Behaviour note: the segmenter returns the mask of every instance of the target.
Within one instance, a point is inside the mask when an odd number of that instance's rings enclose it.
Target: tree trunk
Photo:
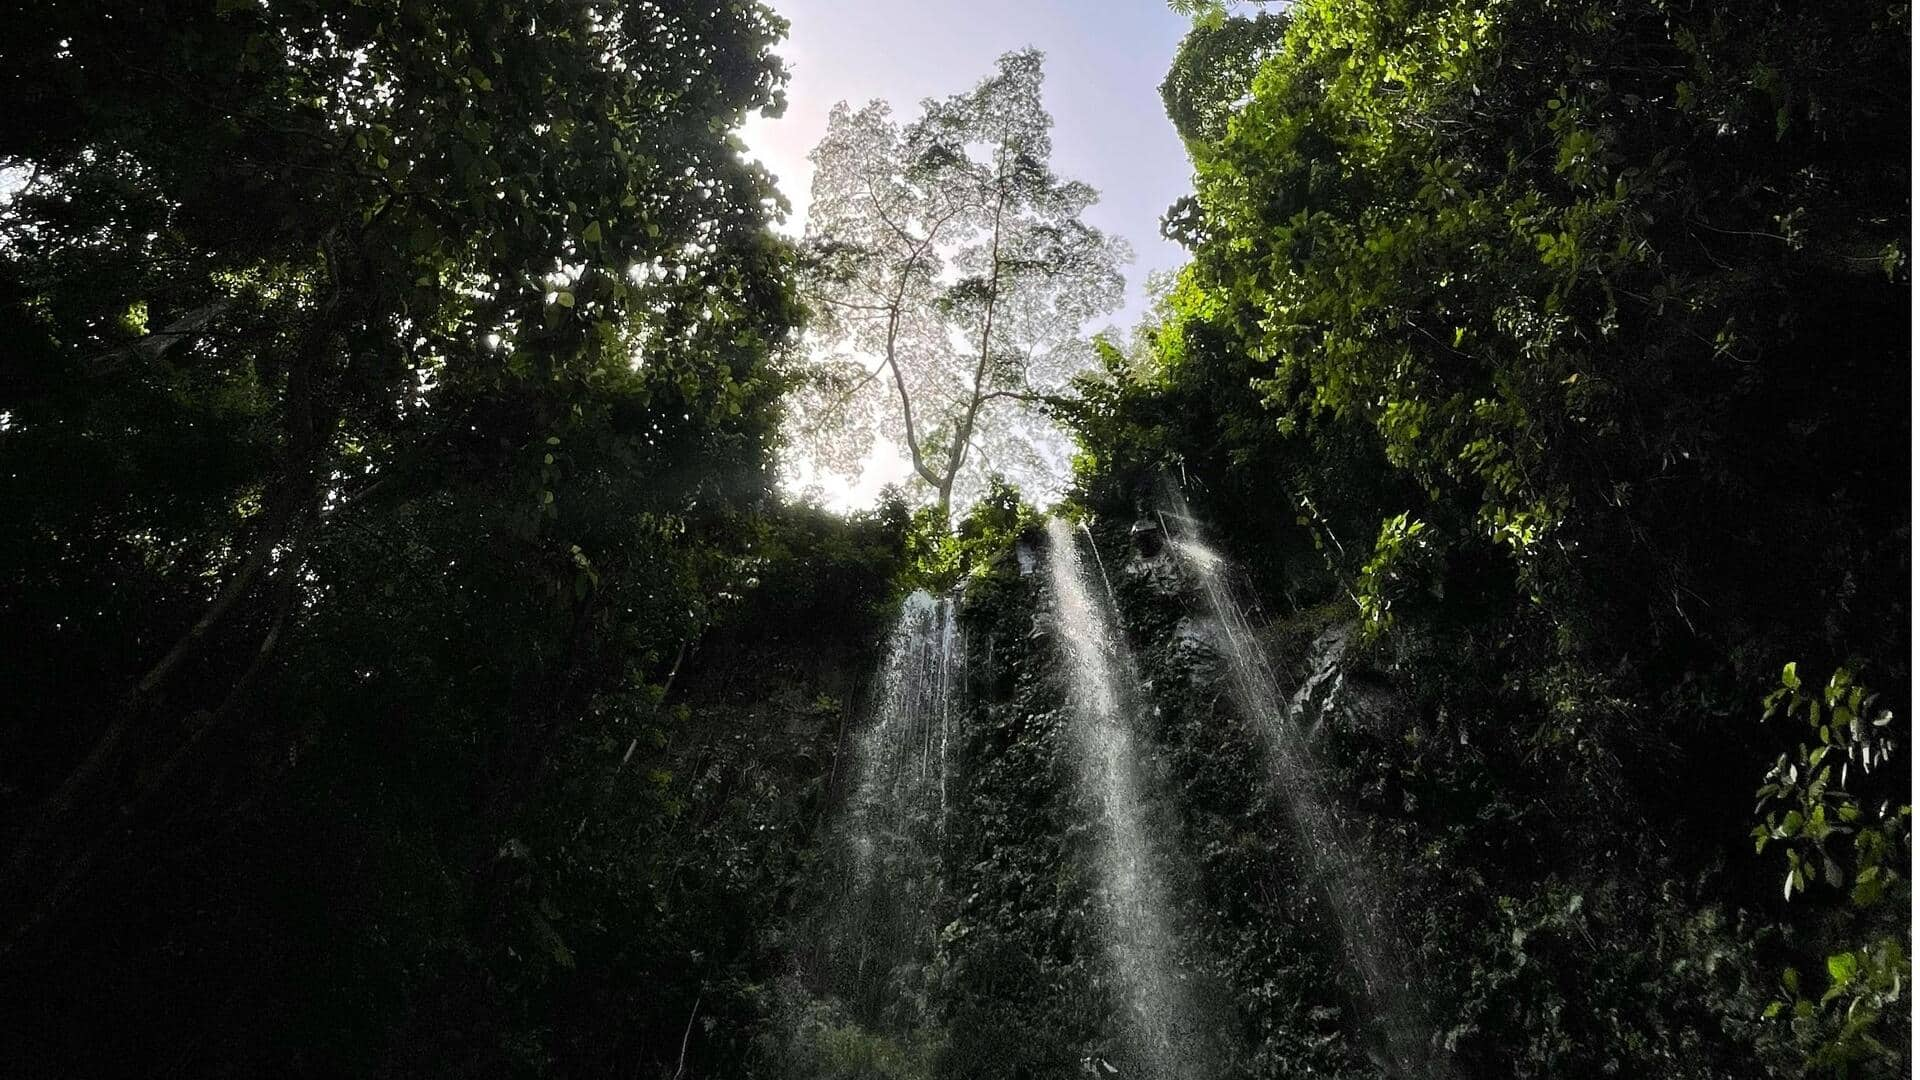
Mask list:
[[[991,266],[988,279],[986,308],[983,323],[979,356],[976,362],[970,400],[949,452],[946,470],[938,486],[939,497],[938,504],[943,517],[950,515],[951,491],[958,474],[964,464],[978,415],[988,396],[985,386],[991,354],[991,343],[1001,268],[1000,248],[1006,193],[1003,185],[995,205],[991,238]]]

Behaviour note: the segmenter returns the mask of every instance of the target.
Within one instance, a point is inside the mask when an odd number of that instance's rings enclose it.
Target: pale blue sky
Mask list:
[[[772,0],[770,5],[792,23],[789,39],[779,48],[791,71],[788,112],[780,120],[753,119],[742,133],[753,153],[772,170],[795,209],[796,227],[803,219],[812,170],[806,156],[824,133],[828,112],[837,101],[887,100],[901,120],[917,115],[920,100],[965,91],[990,72],[997,56],[1032,44],[1047,54],[1044,102],[1054,118],[1055,172],[1092,184],[1102,199],[1087,215],[1092,224],[1129,240],[1137,260],[1128,270],[1128,305],[1113,321],[1130,328],[1142,309],[1142,286],[1147,270],[1175,267],[1185,260],[1178,247],[1158,237],[1158,221],[1168,206],[1189,190],[1190,166],[1162,107],[1157,88],[1189,23],[1156,0]]]

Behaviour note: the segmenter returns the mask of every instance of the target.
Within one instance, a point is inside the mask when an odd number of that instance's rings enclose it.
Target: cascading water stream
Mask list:
[[[906,599],[890,640],[880,679],[881,690],[870,724],[857,735],[852,746],[851,788],[839,829],[843,869],[825,913],[823,960],[826,988],[868,1022],[899,1028],[912,1026],[920,1018],[904,1015],[917,995],[900,983],[933,959],[939,926],[940,854],[946,828],[950,738],[962,704],[966,656],[954,600],[916,591]]]
[[[1195,520],[1176,491],[1161,516],[1168,542],[1189,574],[1197,581],[1220,631],[1221,645],[1236,698],[1245,715],[1260,728],[1276,791],[1285,804],[1298,847],[1306,854],[1335,918],[1384,1064],[1395,1076],[1437,1078],[1449,1074],[1430,1046],[1423,1004],[1389,905],[1391,899],[1364,846],[1337,817],[1309,741],[1307,713],[1317,699],[1326,703],[1338,690],[1338,660],[1344,637],[1324,637],[1312,674],[1290,699],[1286,697],[1243,609],[1232,594],[1224,558],[1202,540]]]
[[[1216,1029],[1203,1024],[1179,968],[1179,944],[1170,924],[1170,889],[1150,842],[1140,766],[1143,755],[1133,727],[1139,712],[1134,690],[1139,680],[1110,608],[1111,586],[1102,573],[1103,594],[1095,594],[1070,526],[1059,518],[1049,522],[1051,578],[1072,714],[1071,738],[1081,786],[1096,808],[1101,838],[1098,857],[1104,921],[1105,953],[1127,1010],[1125,1038],[1146,1076],[1159,1080],[1197,1080],[1208,1075],[1204,1042]]]

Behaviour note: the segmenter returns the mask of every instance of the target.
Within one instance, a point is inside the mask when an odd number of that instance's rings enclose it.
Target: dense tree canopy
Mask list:
[[[1222,112],[1200,113],[1174,91],[1203,84],[1178,67],[1168,96],[1192,149],[1197,193],[1168,214],[1194,257],[1153,337],[1158,363],[1110,351],[1080,408],[1084,497],[1122,508],[1164,470],[1202,486],[1209,518],[1240,538],[1266,593],[1294,606],[1335,597],[1360,617],[1378,657],[1415,683],[1458,751],[1381,749],[1352,779],[1384,774],[1423,793],[1412,837],[1452,836],[1410,861],[1444,892],[1464,879],[1498,883],[1501,910],[1481,918],[1542,919],[1524,934],[1581,923],[1595,936],[1535,968],[1515,952],[1436,927],[1427,944],[1457,974],[1441,995],[1461,1008],[1449,1041],[1472,1062],[1546,1076],[1630,1068],[1710,1070],[1714,1052],[1675,1045],[1658,1051],[1656,1028],[1684,1009],[1704,1009],[1703,1031],[1751,1025],[1757,1055],[1732,1071],[1897,1076],[1905,1061],[1905,885],[1852,887],[1906,871],[1905,770],[1822,772],[1821,760],[1874,754],[1899,717],[1868,728],[1853,689],[1859,671],[1876,687],[1907,686],[1909,267],[1906,8],[1876,5],[1452,4],[1331,0],[1291,6],[1283,44]],[[1566,979],[1636,964],[1697,965],[1625,943],[1731,909],[1792,943],[1725,954],[1764,957],[1774,972],[1824,970],[1772,993],[1647,984],[1663,1020],[1626,1021],[1606,1037],[1570,1029],[1611,1007],[1604,981],[1576,989]],[[1817,740],[1755,724],[1761,697],[1798,658]],[[1204,55],[1224,25],[1216,16],[1195,28],[1181,63]],[[1810,910],[1782,908],[1803,882],[1825,881]],[[1552,907],[1605,891],[1608,907],[1570,914]],[[1519,830],[1552,837],[1553,855],[1508,842]],[[1741,847],[1786,842],[1785,866]],[[1867,870],[1895,849],[1899,871]],[[1748,799],[1776,808],[1756,826]]]
[[[1202,155],[1225,134],[1225,124],[1247,97],[1254,78],[1265,59],[1281,47],[1287,23],[1285,16],[1274,12],[1228,16],[1223,9],[1207,13],[1184,38],[1160,90],[1169,118],[1193,155]]]
[[[195,1001],[222,1039],[178,1052],[233,1064],[303,1040],[297,1028],[338,1021],[351,1034],[309,1046],[310,1067],[360,1073],[406,1031],[425,1060],[491,1072],[504,1057],[635,1055],[582,1011],[566,1035],[528,1011],[574,963],[563,930],[632,910],[617,897],[654,873],[605,817],[660,812],[653,801],[599,808],[599,775],[654,738],[648,717],[678,654],[751,571],[752,511],[768,496],[777,388],[768,353],[796,321],[782,246],[765,229],[774,190],[727,133],[752,109],[778,105],[783,72],[769,51],[783,25],[760,4],[399,3],[359,5],[245,2],[108,9],[64,5],[8,18],[0,60],[8,100],[0,146],[11,181],[1,239],[0,603],[10,638],[3,791],[10,849],[3,914],[9,985],[51,1004],[90,992],[136,1042],[166,1002],[159,958],[183,950],[241,966],[226,992]],[[86,1055],[129,1054],[133,1046],[26,1020]],[[324,977],[303,986],[277,975],[322,940]],[[116,954],[121,979],[75,981]]]

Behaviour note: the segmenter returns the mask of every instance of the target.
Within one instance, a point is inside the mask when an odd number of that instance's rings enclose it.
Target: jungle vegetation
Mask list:
[[[1080,217],[1096,193],[1051,171],[1038,53],[1011,53],[985,81],[900,127],[882,105],[835,112],[806,239],[776,233],[781,194],[732,134],[750,112],[783,107],[782,17],[758,0],[185,0],[14,6],[0,25],[0,675],[0,1068],[14,1076],[504,1076],[1061,1078],[1098,1073],[1101,1014],[1073,821],[1045,742],[1056,695],[1029,558],[1044,511],[1067,514],[1110,559],[1175,794],[1155,819],[1190,853],[1227,1077],[1378,1077],[1317,919],[1176,597],[1141,572],[1140,529],[1175,484],[1240,567],[1278,671],[1297,678],[1325,632],[1350,633],[1345,678],[1395,700],[1393,723],[1330,725],[1332,786],[1403,894],[1437,1065],[1458,1076],[1895,1077],[1910,1075],[1910,6],[1882,0],[1301,0],[1289,5],[1202,4],[1161,90],[1195,176],[1162,225],[1191,255],[1134,336],[1084,339],[1083,323],[1114,308],[1124,252]],[[859,1017],[806,978],[807,918],[889,624],[907,592],[960,587],[973,662],[937,955],[898,977],[910,1029]],[[784,494],[775,478],[848,408],[842,463],[876,433],[901,439],[917,478],[870,509],[838,515]],[[1065,499],[1044,508],[1033,473],[1063,438],[1074,448]]]

